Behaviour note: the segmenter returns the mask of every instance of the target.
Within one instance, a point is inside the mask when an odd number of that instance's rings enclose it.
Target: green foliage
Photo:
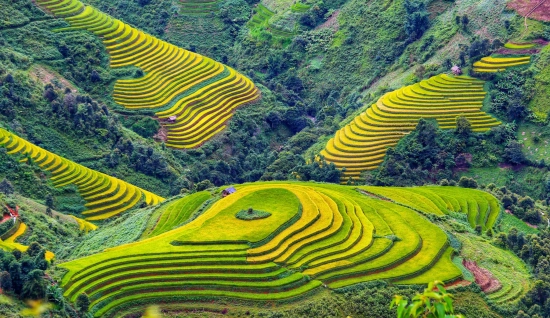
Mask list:
[[[77,297],[76,304],[76,306],[79,312],[84,313],[85,313],[88,311],[90,303],[90,301],[87,295],[83,293]]]
[[[132,125],[131,129],[135,132],[139,134],[141,136],[145,138],[149,138],[156,134],[160,128],[160,124],[155,120],[154,120],[149,117],[144,117]]]
[[[511,121],[517,120],[521,120],[527,116],[527,106],[529,102],[525,86],[527,78],[526,75],[514,70],[509,70],[500,75],[496,81],[491,92],[491,111]]]
[[[252,208],[248,208],[250,209],[238,211],[235,215],[235,217],[242,220],[254,220],[266,218],[272,215],[271,214],[271,213],[265,211],[255,210]]]
[[[415,318],[419,317],[434,318],[455,318],[464,317],[461,315],[454,315],[454,310],[452,296],[451,294],[447,293],[442,282],[437,281],[429,283],[429,284],[422,294],[418,294],[411,299],[411,302],[401,296],[395,296],[391,304],[391,307],[397,307],[397,318]]]
[[[411,42],[421,38],[430,25],[429,18],[429,14],[426,9],[424,2],[417,0],[405,0],[404,5],[407,14],[406,17],[406,21],[404,26],[406,34]]]
[[[396,147],[388,149],[384,161],[376,170],[366,173],[366,184],[403,186],[424,184],[445,179],[450,180],[456,177],[453,171],[455,167],[463,168],[473,166],[488,166],[498,162],[498,158],[507,155],[501,143],[501,139],[508,138],[499,126],[484,134],[474,133],[468,133],[466,122],[461,131],[449,131],[439,129],[436,121],[420,119],[415,130],[400,140]],[[491,163],[487,157],[488,152],[494,156]]]

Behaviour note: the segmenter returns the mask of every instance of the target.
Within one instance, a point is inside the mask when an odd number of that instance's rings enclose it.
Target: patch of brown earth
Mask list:
[[[516,11],[520,15],[524,17],[528,15],[529,18],[542,21],[550,21],[550,0],[513,0],[508,3],[507,7]]]
[[[75,92],[76,88],[69,81],[59,74],[40,65],[33,65],[30,70],[29,75],[36,81],[40,81],[45,85],[51,83],[55,79],[65,87],[68,87],[71,91]]]
[[[153,138],[154,139],[158,141],[165,142],[167,141],[167,133],[168,131],[166,127],[162,125],[162,123],[161,122],[161,127],[157,133],[157,134],[154,135]]]
[[[468,286],[472,284],[472,282],[466,280],[460,279],[455,281],[454,281],[445,285],[445,289],[447,290],[451,290],[455,288],[463,287]]]
[[[336,10],[327,20],[327,21],[315,28],[315,30],[323,29],[324,28],[331,28],[335,30],[336,31],[338,31],[339,27],[338,16],[340,12],[340,10]]]
[[[463,265],[471,272],[472,272],[475,278],[475,282],[480,286],[483,291],[488,294],[498,291],[502,286],[500,282],[495,278],[491,272],[486,269],[479,267],[475,261],[470,261],[463,259]]]

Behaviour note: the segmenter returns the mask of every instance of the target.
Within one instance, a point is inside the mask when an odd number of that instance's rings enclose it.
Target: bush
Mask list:
[[[458,184],[460,187],[469,188],[474,188],[474,189],[478,187],[477,181],[472,178],[467,177],[463,176],[464,177],[461,177]]]
[[[132,130],[141,136],[145,138],[149,138],[153,136],[157,133],[160,128],[160,124],[155,120],[149,117],[144,117],[132,125],[131,128]]]

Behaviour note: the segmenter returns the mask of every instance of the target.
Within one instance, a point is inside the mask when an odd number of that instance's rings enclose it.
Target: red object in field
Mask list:
[[[6,206],[10,213],[11,217],[19,217],[18,210],[19,212],[19,208],[17,205],[15,209],[11,209],[10,207],[6,205]]]

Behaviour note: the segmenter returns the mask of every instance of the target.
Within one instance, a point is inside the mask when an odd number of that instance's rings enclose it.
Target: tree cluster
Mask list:
[[[513,251],[529,265],[533,268],[533,272],[535,279],[533,286],[526,295],[521,298],[521,302],[517,305],[520,309],[515,318],[531,318],[550,317],[550,231],[547,229],[539,234],[525,235],[514,228],[508,233],[499,233],[495,240],[496,244],[508,248]]]
[[[37,243],[32,243],[29,247],[27,251],[23,253],[17,250],[10,253],[0,249],[0,286],[4,292],[11,293],[22,299],[30,299],[37,300],[46,298],[47,286],[47,281],[45,277],[44,271],[49,267],[49,263],[45,259],[46,250]]]
[[[508,140],[510,133],[499,128],[484,134],[473,133],[469,121],[463,117],[458,117],[455,130],[443,130],[439,129],[436,121],[420,119],[415,130],[400,140],[396,147],[388,149],[384,161],[378,169],[366,174],[366,180],[368,184],[387,186],[401,186],[422,185],[426,183],[437,183],[443,180],[452,180],[455,176],[455,168],[465,168],[475,165],[481,165],[490,164],[485,161],[486,153],[491,153],[502,156],[504,149],[499,141],[502,137]],[[462,185],[467,187],[471,185]]]

